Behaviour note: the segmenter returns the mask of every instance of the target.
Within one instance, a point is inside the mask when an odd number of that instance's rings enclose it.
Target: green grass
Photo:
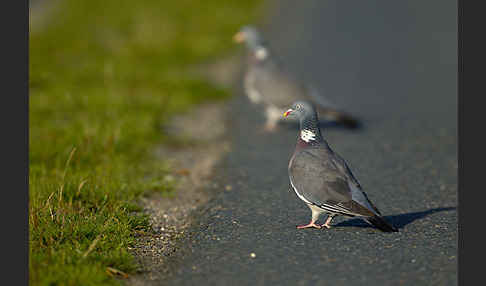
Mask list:
[[[217,88],[188,72],[196,64],[220,57],[234,46],[230,38],[238,28],[256,18],[261,0],[230,1],[218,0],[196,1],[183,0],[173,1],[150,0],[142,1],[112,0],[63,0],[46,27],[30,34],[29,169],[29,277],[30,285],[116,285],[121,282],[109,274],[108,267],[133,275],[137,265],[127,249],[134,241],[134,233],[149,229],[148,219],[139,213],[135,203],[138,197],[151,191],[172,192],[172,187],[165,177],[170,171],[164,161],[150,156],[155,145],[171,141],[162,131],[161,127],[169,117],[204,101],[225,99],[229,92]]]

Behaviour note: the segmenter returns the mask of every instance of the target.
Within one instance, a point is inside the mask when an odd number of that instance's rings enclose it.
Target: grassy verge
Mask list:
[[[160,128],[169,117],[203,101],[226,98],[227,93],[192,75],[188,71],[192,65],[220,56],[232,47],[231,36],[240,26],[255,18],[260,0],[230,1],[218,0],[196,1],[183,0],[173,1],[151,0],[142,1],[112,0],[64,0],[45,28],[30,35],[29,170],[29,277],[31,285],[115,285],[120,282],[112,277],[118,273],[133,273],[136,265],[127,249],[134,241],[134,233],[148,228],[147,217],[132,212],[138,210],[134,203],[137,197],[151,191],[171,192],[170,183],[164,177],[170,170],[161,162],[149,157],[153,146],[169,141]]]

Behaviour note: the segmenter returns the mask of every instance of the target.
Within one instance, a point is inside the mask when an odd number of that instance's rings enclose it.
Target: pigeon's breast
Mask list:
[[[303,201],[309,204],[313,204],[305,198],[298,190],[294,184],[292,178],[293,177],[292,174],[291,170],[292,168],[292,164],[296,154],[299,152],[297,148],[290,160],[288,166],[288,171],[290,183],[292,187],[292,188],[298,197]]]
[[[313,204],[305,198],[297,189],[293,183],[292,178],[292,176],[290,176],[290,181],[292,188],[298,197],[303,201],[308,204]]]

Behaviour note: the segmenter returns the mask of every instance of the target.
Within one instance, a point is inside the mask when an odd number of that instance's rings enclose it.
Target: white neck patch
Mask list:
[[[302,130],[300,135],[301,139],[307,142],[315,140],[316,136],[314,132],[313,132],[309,130],[306,129]]]
[[[263,59],[267,58],[268,54],[267,49],[262,47],[260,47],[256,50],[255,55],[255,57],[260,60],[265,60]]]

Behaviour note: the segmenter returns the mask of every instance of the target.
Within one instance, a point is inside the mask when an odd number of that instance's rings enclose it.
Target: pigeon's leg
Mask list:
[[[276,126],[277,126],[276,122],[268,121],[267,122],[264,127],[264,131],[268,132],[272,132],[276,130]]]
[[[328,215],[326,222],[321,226],[323,226],[329,229],[331,228],[331,225],[330,224],[332,220],[335,215]]]
[[[299,229],[308,228],[313,227],[318,229],[322,228],[320,227],[322,226],[315,223],[317,220],[322,211],[316,207],[311,205],[308,205],[312,212],[312,217],[310,223],[306,225],[300,225],[296,227]]]
[[[266,121],[265,125],[264,130],[270,132],[275,131],[278,121],[281,119],[283,112],[279,109],[273,106],[268,106],[265,111],[266,113]]]

